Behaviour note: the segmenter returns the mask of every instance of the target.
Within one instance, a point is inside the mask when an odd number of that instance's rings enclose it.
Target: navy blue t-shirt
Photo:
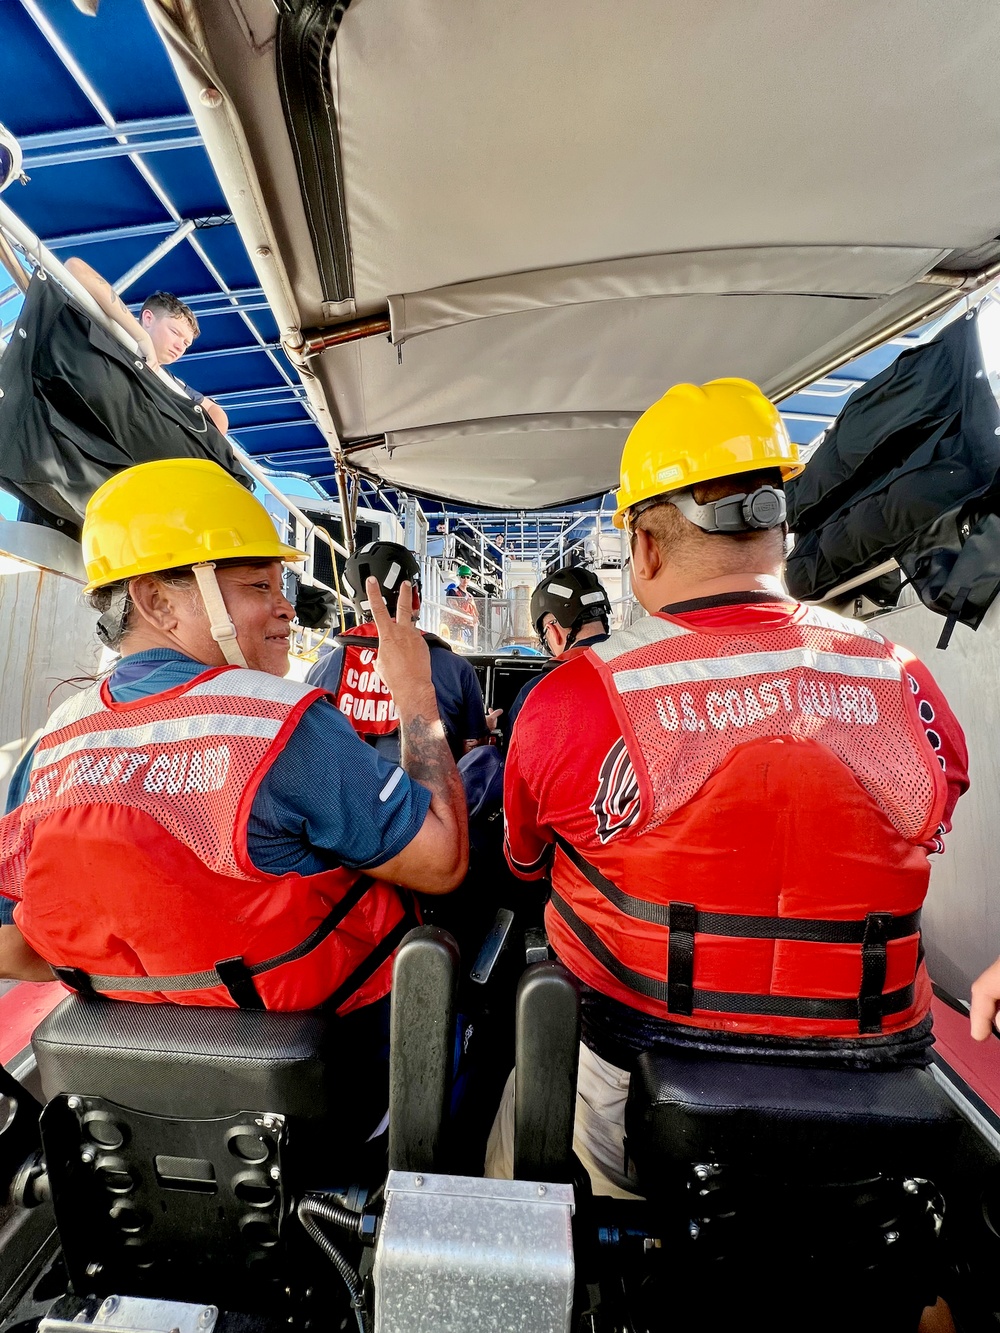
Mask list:
[[[429,645],[431,664],[431,675],[441,718],[452,753],[456,760],[463,756],[466,741],[482,741],[487,735],[484,700],[474,668],[469,661],[442,644],[431,641]],[[308,683],[335,692],[338,687],[344,651],[342,647],[335,647],[312,666],[307,675]],[[399,763],[401,737],[397,734],[375,738],[372,748],[394,763]]]
[[[293,872],[306,876],[345,865],[359,870],[382,864],[403,850],[422,828],[431,799],[428,789],[410,779],[398,766],[363,743],[348,722],[328,700],[318,700],[307,709],[261,783],[251,807],[248,828],[248,849],[251,861],[262,872],[277,875]],[[154,649],[124,657],[109,677],[109,687],[115,702],[131,702],[181,686],[206,670],[204,665],[170,649]],[[8,812],[22,803],[27,793],[33,749],[24,756],[12,776],[7,799]],[[14,902],[0,895],[0,924],[11,924]]]

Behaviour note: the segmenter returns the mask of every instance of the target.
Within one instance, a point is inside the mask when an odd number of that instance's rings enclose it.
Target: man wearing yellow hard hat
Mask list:
[[[365,745],[322,690],[285,679],[292,609],[282,594],[283,563],[302,560],[304,553],[282,543],[264,506],[213,462],[186,459],[151,462],[123,471],[102,485],[88,505],[82,536],[90,602],[100,613],[99,634],[121,656],[110,676],[60,705],[12,781],[11,808],[0,824],[0,890],[26,943],[68,985],[81,992],[132,1000],[292,1010],[327,1005],[360,1035],[382,1026],[394,947],[413,922],[404,888],[442,894],[460,883],[468,861],[464,793],[438,715],[426,644],[411,622],[409,584],[400,590],[398,620],[391,620],[375,584],[367,590],[379,628],[378,669],[398,704],[403,736],[402,768]]]
[[[926,667],[864,625],[794,602],[781,585],[785,532],[784,482],[802,469],[777,408],[749,381],[724,379],[676,386],[639,418],[624,445],[615,521],[630,537],[632,591],[648,615],[548,676],[530,695],[514,727],[505,774],[506,851],[513,870],[525,880],[552,873],[546,923],[551,945],[583,986],[583,1024],[575,1146],[600,1193],[629,1194],[637,1188],[624,1150],[624,1116],[631,1072],[640,1053],[656,1046],[738,1058],[878,1064],[928,1063],[930,990],[920,950],[919,910],[928,886],[929,863],[967,781],[965,738]],[[488,1165],[491,1174],[510,1174],[513,1130],[510,1086],[492,1133]]]

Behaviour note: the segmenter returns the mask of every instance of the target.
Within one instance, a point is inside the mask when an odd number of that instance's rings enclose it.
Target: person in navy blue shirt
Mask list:
[[[310,876],[341,868],[372,872],[373,878],[431,894],[451,891],[464,877],[468,857],[465,801],[460,779],[437,725],[427,648],[412,628],[408,584],[399,589],[400,621],[390,619],[373,581],[368,593],[384,628],[379,657],[387,676],[395,680],[408,739],[408,759],[403,767],[359,743],[354,729],[326,698],[317,698],[307,706],[254,792],[247,825],[247,850],[253,867],[264,874]],[[206,670],[226,663],[192,575],[184,568],[135,576],[127,569],[120,580],[96,587],[91,603],[102,612],[98,628],[107,646],[123,654],[107,681],[112,700],[121,704],[182,689]],[[256,500],[216,467],[201,460],[166,460],[129,469],[104,485],[124,487],[149,469],[202,469],[214,474],[175,478],[175,489],[228,488],[235,550],[221,552],[214,571],[224,610],[246,667],[277,677],[286,670],[292,608],[282,596],[282,561],[300,554],[280,544],[269,517]],[[0,975],[25,980],[50,979],[44,963],[28,946],[14,921],[11,898],[0,896]],[[6,804],[9,814],[25,803],[35,753],[30,750],[13,774]],[[136,524],[135,543],[173,537],[166,527]],[[197,532],[204,515],[169,512],[177,528],[183,524]],[[243,532],[255,524],[270,535],[252,548]],[[152,564],[157,555],[142,548],[130,558]],[[405,767],[420,766],[421,779],[412,778]]]
[[[378,645],[373,626],[367,622],[339,637],[336,647],[319,658],[307,674],[307,682],[330,691],[338,708],[348,717],[360,735],[390,762],[399,763],[400,741],[398,723],[392,715],[391,698],[366,668],[370,666]],[[430,651],[431,677],[448,743],[455,760],[488,740],[488,726],[482,693],[473,665],[435,635],[424,633]],[[399,587],[404,579],[411,581],[414,622],[419,614],[419,567],[412,552],[400,544],[381,541],[368,544],[348,559],[342,579],[362,615],[368,616],[368,604],[363,592],[366,577],[376,577],[390,613],[394,616]]]

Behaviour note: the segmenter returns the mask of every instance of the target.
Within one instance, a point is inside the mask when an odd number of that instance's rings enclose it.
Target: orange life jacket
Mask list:
[[[919,937],[919,918],[929,879],[926,844],[938,830],[946,798],[945,778],[918,718],[901,657],[876,632],[820,610],[800,607],[785,623],[742,631],[695,629],[665,615],[651,616],[587,652],[621,726],[622,742],[606,758],[594,838],[587,845],[558,842],[546,923],[555,951],[573,972],[596,989],[645,1012],[690,1026],[796,1037],[844,1037],[904,1030],[922,1019],[931,1001]],[[636,824],[618,807],[637,800],[643,813]]]
[[[397,888],[343,867],[314,875],[269,874],[254,867],[247,852],[247,823],[257,789],[303,713],[324,691],[249,669],[210,669],[180,687],[131,703],[114,703],[106,683],[83,691],[56,710],[35,750],[27,799],[0,822],[0,892],[21,900],[14,916],[25,938],[70,987],[123,999],[290,1010],[308,1009],[328,1001],[343,1014],[383,997],[391,985],[391,953],[412,921]]]

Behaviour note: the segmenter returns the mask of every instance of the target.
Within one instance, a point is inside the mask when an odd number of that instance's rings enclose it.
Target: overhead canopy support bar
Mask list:
[[[20,293],[26,293],[30,278],[19,261],[15,252],[6,238],[0,234],[0,262],[10,275]]]
[[[149,236],[166,235],[173,232],[177,224],[172,218],[161,221],[115,228],[93,230],[49,238],[47,243],[52,250],[73,249],[89,245],[143,238]],[[219,226],[232,225],[233,219],[231,214],[215,214],[193,219],[196,229],[207,229]]]
[[[189,236],[195,229],[195,222],[189,218],[180,224],[142,259],[121,276],[114,285],[115,292],[121,295],[141,276],[158,263],[161,259]]]
[[[109,143],[68,147],[64,149],[25,155],[24,166],[26,170],[33,171],[53,166],[60,166],[134,154],[149,154],[172,150],[203,147],[201,136],[187,136],[153,139],[139,142]]]
[[[388,335],[391,327],[388,312],[360,318],[327,328],[303,330],[301,335],[302,341],[290,344],[300,355],[313,356],[338,345],[371,337]]]
[[[110,137],[121,136],[160,135],[197,130],[195,119],[191,114],[178,115],[117,122],[112,126],[103,124],[70,128],[19,136],[19,142],[25,155],[42,150],[95,141],[105,141]]]
[[[778,402],[801,392],[815,382],[829,376],[841,366],[891,341],[898,340],[928,319],[954,305],[959,308],[956,302],[957,289],[950,283],[915,310],[910,310],[888,327],[882,326],[857,343],[819,366],[811,366],[808,370],[774,392],[772,396]],[[1000,262],[974,275],[975,287],[962,289],[970,299],[979,295],[984,299],[990,294],[989,289],[1000,283]],[[910,346],[916,345],[915,341],[907,340],[901,345]],[[928,274],[921,281],[921,286],[928,282]],[[964,275],[972,282],[971,275]]]

